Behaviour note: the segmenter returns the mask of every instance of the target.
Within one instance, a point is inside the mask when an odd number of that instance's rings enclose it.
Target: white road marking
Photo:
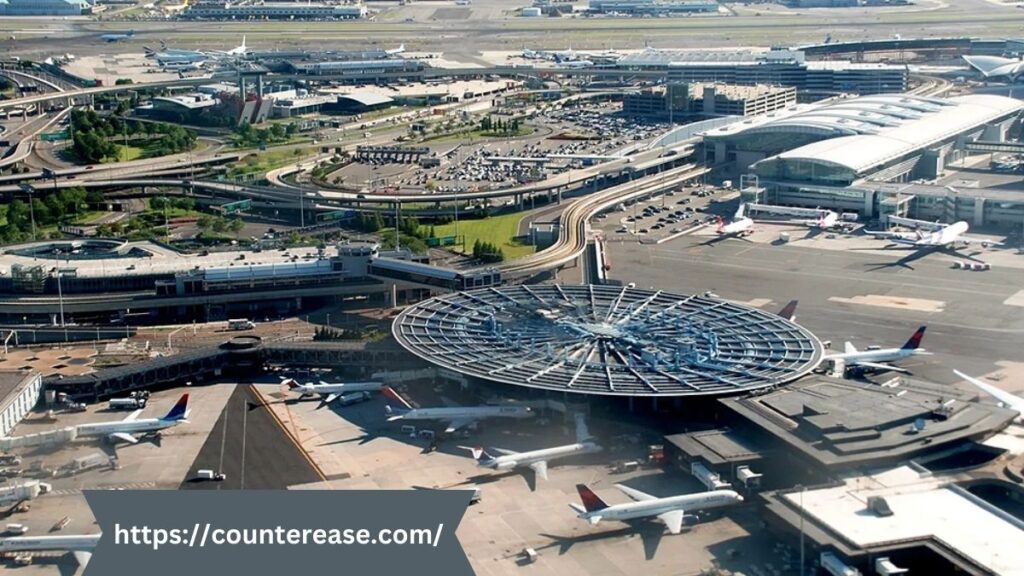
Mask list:
[[[944,311],[945,302],[943,301],[916,298],[898,297],[894,297],[879,295],[863,295],[850,298],[840,297],[830,297],[829,301],[835,302],[865,305],[933,313]]]

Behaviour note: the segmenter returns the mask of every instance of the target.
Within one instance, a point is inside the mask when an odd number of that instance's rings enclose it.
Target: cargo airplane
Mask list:
[[[534,417],[534,413],[529,407],[519,406],[491,406],[457,407],[414,408],[391,388],[385,385],[381,390],[386,399],[385,412],[388,421],[409,420],[438,420],[448,423],[444,433],[450,433],[483,419],[492,418],[509,418],[520,419]]]
[[[825,361],[841,362],[847,367],[852,367],[869,370],[886,370],[906,373],[910,373],[906,369],[895,366],[889,363],[913,356],[932,354],[920,346],[927,326],[920,326],[902,347],[896,348],[870,348],[859,352],[851,342],[845,342],[844,352],[823,356]]]
[[[523,452],[517,452],[499,449],[492,449],[499,455],[493,456],[481,447],[469,448],[477,461],[479,466],[496,470],[508,470],[525,467],[532,469],[537,476],[546,480],[548,463],[552,461],[578,455],[600,452],[603,448],[595,442],[590,434],[583,415],[578,413],[576,417],[576,443],[560,446]]]
[[[23,536],[0,539],[0,552],[43,551],[70,551],[80,566],[84,569],[88,564],[102,534],[94,534],[92,535],[39,536]]]
[[[111,442],[116,442],[120,441],[135,444],[139,441],[135,434],[156,432],[188,422],[187,418],[190,411],[187,408],[189,394],[182,395],[169,412],[160,418],[137,419],[143,410],[137,410],[121,421],[116,421],[77,425],[76,430],[78,436],[100,436]]]
[[[719,490],[660,498],[620,484],[614,485],[635,502],[609,505],[584,484],[578,484],[577,489],[583,505],[572,503],[568,505],[576,512],[578,517],[587,521],[592,525],[596,525],[602,520],[628,521],[651,518],[656,518],[666,525],[671,534],[680,534],[684,520],[696,517],[686,512],[693,512],[743,503],[743,497],[733,490]]]
[[[1015,395],[1000,389],[979,379],[967,375],[957,370],[953,370],[955,374],[964,380],[985,392],[998,400],[1000,404],[1018,412],[1017,421],[1024,422],[1024,398]]]
[[[300,384],[292,378],[282,378],[282,384],[287,385],[290,391],[299,393],[301,398],[311,395],[317,395],[322,399],[324,404],[328,404],[345,394],[353,392],[376,392],[382,390],[383,384],[378,382],[329,383],[321,381],[317,384],[313,383]]]

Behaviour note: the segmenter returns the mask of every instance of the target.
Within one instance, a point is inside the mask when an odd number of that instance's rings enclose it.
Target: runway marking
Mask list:
[[[1024,307],[1024,290],[1022,290],[1012,295],[1003,302],[1003,305]]]
[[[755,298],[745,302],[741,301],[735,301],[735,302],[749,306],[759,308],[767,305],[773,302],[771,299],[763,298]]]
[[[857,304],[864,305],[934,313],[944,311],[945,302],[943,301],[916,298],[898,297],[894,297],[879,295],[865,295],[863,296],[855,296],[851,298],[839,297],[830,297],[828,301],[843,303]]]

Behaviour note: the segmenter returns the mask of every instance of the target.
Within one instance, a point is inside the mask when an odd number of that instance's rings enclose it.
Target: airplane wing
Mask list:
[[[140,416],[143,411],[144,410],[140,409],[133,412],[126,417],[123,421],[126,422],[130,422],[135,420]]]
[[[132,435],[128,433],[122,432],[117,432],[109,434],[109,438],[132,444],[138,443],[138,439]]]
[[[844,352],[848,354],[856,353],[857,351],[856,347],[850,342],[848,341],[844,343]]]
[[[461,418],[457,419],[454,419],[450,421],[448,426],[445,431],[445,433],[450,433],[454,432],[459,429],[474,423],[477,419],[469,418]]]
[[[621,484],[614,485],[621,491],[635,501],[643,501],[656,500],[657,497],[629,487]]]
[[[547,472],[547,461],[539,461],[531,464],[529,466],[535,473],[538,476],[546,480],[548,479]]]
[[[658,515],[658,519],[666,525],[671,534],[679,534],[681,531],[683,521],[685,516],[683,510],[679,509],[663,513]]]
[[[909,370],[889,364],[860,361],[848,362],[848,364],[864,368],[868,368],[891,371],[910,374]]]
[[[490,450],[499,454],[504,455],[513,455],[518,454],[517,452],[505,449],[495,448],[491,448]]]
[[[80,566],[84,569],[88,564],[91,559],[92,552],[88,551],[74,551],[73,554],[74,557]]]
[[[1003,243],[992,240],[987,239],[973,236],[960,235],[958,239],[962,242],[967,242],[977,244],[983,244],[991,246],[1002,246]]]
[[[955,374],[966,381],[982,390],[998,400],[1003,404],[1015,410],[1021,411],[1024,410],[1024,399],[1018,397],[981,380],[967,375],[954,369]]]
[[[339,397],[339,394],[335,393],[330,393],[332,394],[328,394],[324,400],[324,403],[330,403],[332,402]]]

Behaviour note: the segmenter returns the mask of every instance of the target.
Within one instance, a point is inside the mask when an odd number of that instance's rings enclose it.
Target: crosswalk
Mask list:
[[[138,482],[104,486],[99,486],[90,489],[101,490],[140,490],[153,489],[157,487],[156,482]],[[52,491],[52,494],[58,496],[77,495],[82,493],[82,489],[73,488],[71,489],[60,489]]]

